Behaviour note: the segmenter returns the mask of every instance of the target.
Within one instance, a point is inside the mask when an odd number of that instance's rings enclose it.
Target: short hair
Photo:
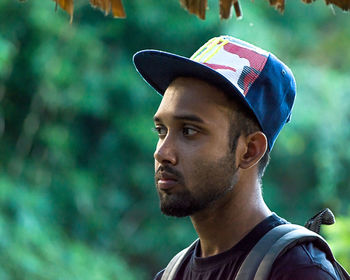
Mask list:
[[[253,112],[235,98],[228,94],[225,94],[229,102],[230,114],[230,126],[229,131],[230,147],[232,152],[236,151],[237,143],[238,139],[240,135],[246,136],[255,132],[262,130]],[[265,171],[268,164],[270,160],[270,152],[268,147],[265,153],[258,163],[258,175],[259,181],[263,176]]]

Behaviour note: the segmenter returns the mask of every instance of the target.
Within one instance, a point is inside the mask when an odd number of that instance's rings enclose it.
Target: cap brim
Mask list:
[[[161,51],[153,50],[144,50],[136,53],[132,59],[137,70],[147,83],[156,90],[159,94],[163,95],[165,91],[173,80],[179,77],[192,77],[204,80],[207,82],[216,86],[227,93],[237,97],[241,101],[251,110],[253,110],[245,98],[240,92],[229,80],[219,73],[205,65],[191,60],[185,57]]]

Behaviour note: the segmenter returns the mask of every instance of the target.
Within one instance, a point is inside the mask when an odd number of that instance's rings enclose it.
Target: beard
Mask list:
[[[169,216],[182,217],[189,216],[208,208],[218,200],[223,197],[228,193],[232,191],[238,180],[237,170],[235,167],[234,153],[230,153],[215,162],[209,161],[197,163],[190,175],[193,183],[191,189],[187,188],[185,182],[184,177],[179,172],[168,165],[162,166],[157,170],[155,178],[157,183],[157,177],[160,172],[166,172],[176,176],[178,184],[184,187],[180,190],[165,192],[158,191],[160,202],[160,208],[163,214]]]

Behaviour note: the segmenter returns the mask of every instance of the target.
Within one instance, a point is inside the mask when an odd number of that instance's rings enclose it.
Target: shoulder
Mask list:
[[[306,279],[311,280],[315,279],[320,280],[334,280],[338,279],[336,273],[332,264],[327,258],[325,253],[316,247],[313,243],[309,242],[295,246],[277,259],[274,265],[272,270],[270,279],[289,280],[294,279],[292,280]]]

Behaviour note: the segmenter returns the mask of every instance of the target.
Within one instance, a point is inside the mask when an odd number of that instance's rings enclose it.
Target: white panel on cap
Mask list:
[[[231,81],[242,94],[244,90],[238,86],[238,81],[243,71],[245,65],[246,66],[250,66],[250,62],[246,59],[239,56],[226,51],[222,48],[222,49],[208,60],[204,62],[210,64],[214,64],[218,66],[222,66],[222,68],[216,68],[215,70],[224,76]],[[225,67],[229,68],[231,69],[225,69],[227,68]]]

